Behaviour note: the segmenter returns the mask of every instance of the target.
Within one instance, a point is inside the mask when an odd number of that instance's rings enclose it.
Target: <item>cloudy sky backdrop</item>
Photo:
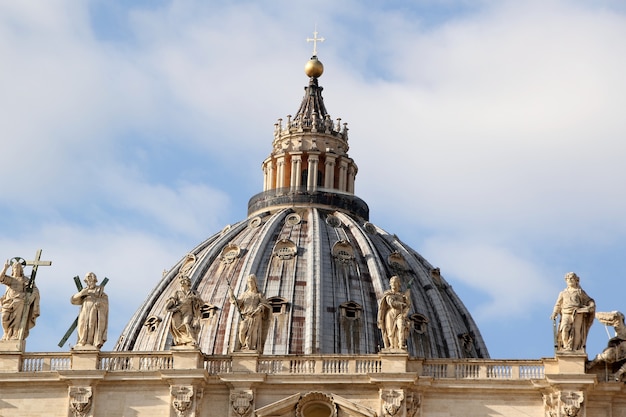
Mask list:
[[[477,320],[493,358],[539,358],[553,355],[551,310],[567,271],[578,272],[584,289],[596,300],[599,311],[625,310],[626,192],[626,7],[622,1],[531,0],[297,1],[244,1],[0,0],[0,129],[3,161],[0,165],[0,260],[17,256],[31,259],[39,247],[54,266],[40,268],[37,281],[42,295],[42,315],[27,342],[27,351],[60,351],[56,344],[79,311],[68,302],[75,288],[71,277],[91,271],[111,279],[107,287],[111,303],[109,340],[103,349],[111,349],[125,324],[162,274],[197,244],[229,224],[245,218],[248,198],[262,190],[261,161],[270,154],[274,121],[296,112],[308,80],[302,70],[313,49],[305,40],[316,28],[327,41],[317,47],[326,72],[320,80],[329,114],[349,123],[351,154],[359,166],[355,193],[369,204],[372,222],[399,237],[440,269]],[[588,351],[592,356],[606,345],[607,335],[598,321],[589,336]]]

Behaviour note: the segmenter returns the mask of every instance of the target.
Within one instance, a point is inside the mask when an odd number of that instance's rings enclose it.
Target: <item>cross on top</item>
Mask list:
[[[326,39],[322,37],[320,38],[317,37],[318,33],[316,29],[315,28],[313,38],[308,38],[306,39],[307,43],[309,42],[313,42],[313,56],[317,56],[317,42],[324,42],[325,40]]]
[[[51,266],[52,262],[50,261],[40,261],[42,251],[40,248],[36,253],[35,259],[30,261],[26,261],[26,266],[33,266],[30,278],[29,287],[31,291],[34,285],[36,274],[39,266]]]

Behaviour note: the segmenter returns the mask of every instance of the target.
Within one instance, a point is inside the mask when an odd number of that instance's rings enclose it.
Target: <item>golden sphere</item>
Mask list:
[[[322,63],[314,56],[306,63],[305,68],[305,73],[307,76],[316,78],[320,77],[323,73],[324,68]]]

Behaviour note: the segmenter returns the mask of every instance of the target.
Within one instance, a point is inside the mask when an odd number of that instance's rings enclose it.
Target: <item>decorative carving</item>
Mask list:
[[[388,263],[392,269],[399,273],[401,272],[408,271],[409,267],[406,261],[402,255],[399,252],[395,251],[389,255],[387,259]]]
[[[373,235],[377,234],[377,230],[375,225],[369,222],[365,222],[363,226],[364,230],[368,233]]]
[[[400,291],[400,280],[397,276],[393,276],[390,280],[390,289],[384,292],[383,296],[379,301],[379,308],[377,321],[378,327],[382,332],[384,347],[386,351],[402,350],[406,350],[406,341],[410,324],[408,318],[409,309],[411,304],[409,290],[402,293]]]
[[[191,281],[189,277],[185,275],[180,275],[179,278],[181,289],[176,291],[174,295],[167,300],[166,307],[167,311],[171,313],[170,329],[173,339],[174,346],[189,346],[196,347],[200,328],[200,321],[202,318],[201,307],[205,304],[196,291],[191,289]]]
[[[584,417],[584,391],[562,391],[548,394],[544,394],[543,398],[544,402],[544,408],[546,417]]]
[[[401,416],[401,411],[402,405],[404,398],[404,394],[402,390],[397,390],[389,389],[387,390],[381,390],[381,396],[382,404],[383,416],[388,417]]]
[[[40,301],[39,291],[34,284],[31,289],[32,293],[28,294],[28,287],[31,281],[24,275],[23,268],[27,264],[25,260],[21,258],[14,258],[10,261],[6,261],[3,268],[0,272],[0,283],[4,284],[7,288],[5,293],[0,299],[2,318],[3,335],[2,340],[24,340],[28,335],[29,331],[35,324],[36,319],[40,314],[39,299]],[[5,274],[10,265],[12,269],[11,275]],[[20,331],[24,315],[26,322],[21,332]]]
[[[296,417],[305,417],[311,415],[316,415],[332,417],[337,417],[337,406],[332,396],[319,392],[309,392],[300,399],[296,407]]]
[[[109,304],[107,295],[104,291],[104,287],[96,284],[98,280],[94,272],[90,272],[86,274],[84,281],[87,286],[72,296],[70,300],[72,304],[81,306],[78,318],[78,323],[77,328],[78,338],[76,346],[94,346],[99,349],[103,346],[107,339],[108,317]]]
[[[221,253],[221,261],[225,264],[229,264],[233,263],[236,259],[240,257],[241,253],[239,246],[231,243],[224,248]]]
[[[296,256],[297,252],[297,247],[295,243],[288,239],[280,239],[275,245],[273,251],[274,256],[281,260],[291,260]]]
[[[191,417],[195,414],[193,409],[196,401],[194,390],[194,386],[189,385],[170,386],[171,400],[172,407],[178,417]],[[201,396],[201,393],[197,394]]]
[[[73,386],[69,388],[69,400],[70,412],[73,417],[84,417],[88,416],[92,406],[92,398],[93,396],[92,387],[88,386],[84,387],[75,387]]]
[[[247,279],[247,288],[240,298],[236,298],[229,286],[229,294],[231,303],[235,304],[240,314],[241,321],[239,327],[239,342],[242,350],[251,350],[259,352],[263,352],[264,338],[271,309],[263,294],[259,292],[255,274],[250,274]]]
[[[407,392],[405,403],[406,407],[406,417],[419,417],[419,412],[421,408],[421,394],[417,392]]]
[[[231,393],[230,400],[232,409],[234,416],[243,417],[247,417],[251,415],[253,408],[253,402],[254,396],[252,391],[246,390],[242,390]]]
[[[565,290],[561,291],[555,304],[551,318],[555,323],[555,346],[558,352],[585,352],[586,340],[589,329],[593,321],[595,310],[595,303],[580,286],[579,282],[579,278],[574,272],[570,272],[565,275],[565,279],[567,286]],[[558,328],[556,328],[556,317],[561,316]]]
[[[626,328],[624,315],[618,311],[610,312],[596,312],[595,317],[603,324],[614,327],[615,333],[615,337],[610,339],[606,348],[587,364],[587,369],[590,369],[599,363],[604,362],[611,364],[626,360]],[[620,381],[626,372],[626,363],[620,367],[614,377],[616,381]]]

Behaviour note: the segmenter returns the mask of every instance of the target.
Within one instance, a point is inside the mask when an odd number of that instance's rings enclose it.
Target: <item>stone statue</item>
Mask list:
[[[250,350],[259,352],[263,352],[264,332],[263,325],[267,323],[269,316],[270,306],[263,294],[259,292],[255,274],[250,274],[247,279],[247,288],[240,298],[236,299],[229,287],[230,302],[236,305],[241,317],[238,336],[241,350]]]
[[[586,340],[589,329],[593,322],[595,310],[595,303],[579,285],[579,278],[574,272],[570,272],[565,275],[565,279],[567,286],[559,295],[553,310],[551,318],[554,322],[560,314],[560,320],[556,334],[556,339],[557,351],[581,352],[585,351]]]
[[[626,360],[626,328],[624,315],[618,311],[610,312],[596,312],[595,317],[602,323],[608,326],[612,326],[615,331],[615,337],[610,339],[606,348],[587,364],[587,369],[593,368],[596,364],[604,362],[608,364],[611,364]],[[626,362],[618,371],[615,375],[615,380],[619,381],[626,372]]]
[[[2,340],[13,340],[26,339],[30,329],[34,327],[36,319],[40,314],[39,300],[40,300],[39,292],[36,286],[33,286],[32,294],[27,297],[26,288],[29,283],[29,279],[23,275],[23,266],[17,259],[13,259],[13,262],[6,261],[0,275],[0,283],[7,286],[6,292],[0,299],[2,318],[3,335]],[[22,324],[22,318],[25,314],[26,322],[20,338],[20,328]],[[6,274],[9,265],[12,269],[11,275]],[[23,309],[27,309],[26,314]]]
[[[170,325],[170,329],[173,339],[173,346],[188,346],[197,347],[198,343],[198,336],[200,329],[201,313],[201,309],[204,303],[196,291],[191,289],[191,281],[189,277],[185,275],[180,275],[179,280],[181,289],[176,291],[173,297],[169,298],[166,305],[167,311],[172,313]]]
[[[81,305],[80,309],[77,328],[78,338],[76,346],[94,346],[99,349],[103,346],[107,339],[108,317],[109,306],[108,297],[104,290],[103,286],[96,285],[98,281],[95,273],[91,272],[86,274],[84,281],[87,286],[72,296],[70,300],[73,305]]]
[[[409,324],[408,317],[409,309],[411,304],[410,299],[410,295],[408,290],[404,293],[400,293],[400,278],[394,275],[390,280],[390,289],[384,292],[383,296],[379,301],[379,306],[377,323],[382,332],[384,347],[385,350],[407,349],[406,342],[408,335]]]

